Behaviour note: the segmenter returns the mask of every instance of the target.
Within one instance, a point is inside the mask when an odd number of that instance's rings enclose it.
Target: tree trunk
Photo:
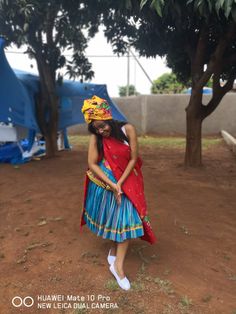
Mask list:
[[[49,157],[55,157],[58,149],[57,148],[57,130],[55,133],[55,130],[50,130],[52,131],[45,136],[46,146],[46,156]]]
[[[47,106],[47,107],[46,115],[48,116],[48,120],[46,121],[47,125],[47,130],[45,134],[46,148],[46,156],[49,157],[54,157],[56,154],[58,150],[57,141],[58,121],[58,99],[56,95],[48,95],[49,102],[49,106]]]
[[[187,127],[186,132],[186,141],[185,162],[185,166],[188,167],[200,167],[202,164],[202,144],[201,140],[202,136],[201,137],[202,129],[202,119],[200,114],[201,106],[201,101],[199,98],[195,98],[191,96],[189,104],[187,108],[186,109],[186,123]]]
[[[54,157],[58,151],[57,146],[57,141],[58,119],[58,98],[56,95],[56,91],[53,92],[55,93],[50,93],[48,90],[42,89],[41,94],[42,103],[41,103],[43,110],[43,117],[42,121],[43,125],[43,134],[45,138],[46,144],[46,156],[49,157]]]
[[[40,55],[37,58],[37,63],[40,76],[40,94],[37,103],[37,118],[40,130],[45,138],[46,144],[46,157],[54,157],[58,151],[57,146],[58,117],[59,100],[56,94],[55,79],[51,72],[49,67],[42,59]]]

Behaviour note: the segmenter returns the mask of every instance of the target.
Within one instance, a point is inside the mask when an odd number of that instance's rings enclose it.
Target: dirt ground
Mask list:
[[[79,221],[83,194],[83,181],[86,168],[87,148],[83,146],[74,147],[72,151],[61,152],[57,158],[35,161],[16,167],[6,164],[0,167],[0,314],[29,313],[57,314],[102,313],[164,313],[197,313],[236,314],[236,159],[223,142],[203,152],[204,167],[199,170],[187,170],[182,166],[184,150],[147,147],[141,147],[141,154],[144,160],[143,168],[146,196],[152,225],[158,238],[158,244],[152,245],[138,239],[131,243],[126,263],[126,273],[132,284],[132,288],[129,292],[122,291],[118,288],[108,268],[106,258],[110,242],[94,236],[85,225],[80,233]],[[19,296],[28,307],[23,305]]]

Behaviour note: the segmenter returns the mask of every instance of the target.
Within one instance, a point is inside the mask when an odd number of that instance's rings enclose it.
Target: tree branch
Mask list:
[[[231,56],[224,60],[223,66],[225,67],[229,66],[233,64],[235,65],[236,59],[236,53],[234,54],[231,55]]]
[[[53,38],[53,28],[55,23],[55,19],[57,14],[56,9],[52,8],[50,8],[47,13],[47,19],[46,33],[47,43],[50,49],[54,45]]]
[[[217,62],[219,63],[216,63],[214,68],[213,83],[213,95],[218,93],[221,87],[220,84],[220,78],[222,71],[222,62]]]
[[[204,25],[200,31],[200,32],[196,49],[196,52],[194,56],[192,54],[192,66],[191,70],[192,74],[192,81],[194,86],[199,80],[202,77],[205,58],[207,45],[208,31],[208,30]]]
[[[233,87],[234,81],[236,78],[236,73],[234,73],[228,80],[226,84],[222,87],[221,88],[223,93],[225,94],[230,91]]]
[[[222,87],[217,88],[217,89],[214,93],[212,98],[206,106],[202,105],[201,108],[201,115],[202,119],[204,119],[212,113],[218,106],[225,94],[232,89],[234,81],[236,77],[236,73],[234,73],[228,80],[226,84]]]
[[[62,19],[67,17],[65,15],[63,12],[62,15],[60,17],[60,21],[59,20],[58,22],[58,26],[57,33],[55,35],[54,42],[56,46],[58,44],[60,39],[62,35],[61,33],[62,33],[61,29],[64,27],[60,27],[60,22]],[[67,22],[70,24],[70,21]]]
[[[220,39],[215,51],[211,57],[206,70],[202,76],[197,83],[197,89],[202,89],[204,86],[209,80],[211,76],[214,72],[218,70],[218,65],[222,64],[222,60],[226,49],[228,45],[236,35],[236,23],[232,22],[229,26],[227,31]]]

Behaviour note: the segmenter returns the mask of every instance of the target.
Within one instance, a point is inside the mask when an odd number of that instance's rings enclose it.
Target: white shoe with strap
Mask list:
[[[129,290],[131,287],[130,283],[127,277],[125,277],[122,279],[120,278],[115,269],[114,263],[109,267],[111,268],[109,268],[114,277],[115,277],[118,284],[123,290]]]
[[[111,265],[115,262],[116,256],[111,255],[111,250],[110,248],[107,258],[107,262],[108,260],[109,265]]]

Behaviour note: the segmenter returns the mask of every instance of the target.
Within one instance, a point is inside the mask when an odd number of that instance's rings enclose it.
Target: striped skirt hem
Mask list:
[[[143,236],[144,232],[143,230],[143,226],[139,224],[139,225],[130,226],[122,229],[117,230],[117,229],[108,228],[104,225],[99,224],[92,219],[85,210],[84,214],[84,218],[89,229],[98,236],[100,236],[105,239],[109,239],[116,242],[122,242],[126,240],[131,239],[137,238]]]

